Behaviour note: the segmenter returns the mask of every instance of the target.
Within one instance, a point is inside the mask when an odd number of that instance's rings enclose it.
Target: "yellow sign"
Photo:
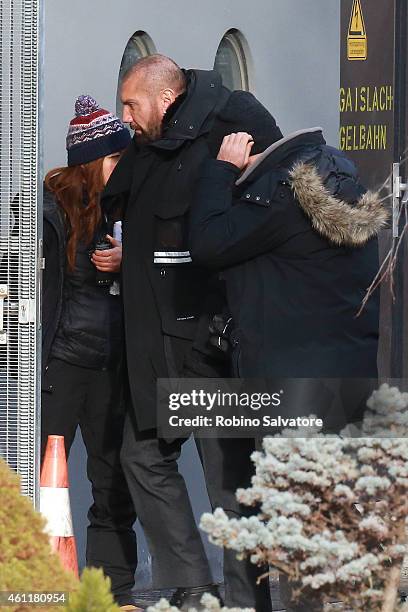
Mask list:
[[[354,0],[351,14],[347,40],[347,54],[348,60],[367,60],[367,38],[363,15],[361,5],[361,0]]]

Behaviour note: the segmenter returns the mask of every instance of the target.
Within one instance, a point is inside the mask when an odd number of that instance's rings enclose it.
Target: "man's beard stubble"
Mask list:
[[[163,128],[162,123],[162,118],[157,108],[152,115],[149,121],[146,129],[140,131],[143,133],[139,134],[135,133],[135,139],[138,144],[147,144],[155,141],[160,139],[162,135]]]

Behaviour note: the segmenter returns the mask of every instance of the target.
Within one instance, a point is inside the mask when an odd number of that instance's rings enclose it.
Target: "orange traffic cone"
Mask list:
[[[76,546],[73,530],[69,497],[69,489],[67,463],[63,436],[55,435],[49,435],[40,476],[40,510],[47,522],[46,531],[50,537],[51,548],[58,554],[64,567],[72,571],[79,577]]]

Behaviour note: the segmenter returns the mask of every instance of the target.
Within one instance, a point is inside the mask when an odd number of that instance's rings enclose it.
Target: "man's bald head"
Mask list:
[[[185,74],[175,62],[166,56],[156,54],[141,59],[128,69],[123,78],[121,88],[121,98],[123,105],[123,121],[130,124],[131,128],[135,131],[135,137],[140,143],[153,141],[160,138],[162,131],[162,122],[167,109],[171,106],[178,96],[184,92],[187,86]]]
[[[172,89],[178,95],[184,91],[186,87],[186,78],[184,73],[176,63],[172,59],[160,54],[155,54],[140,59],[126,71],[122,80],[122,85],[131,80],[141,82],[149,94],[155,95],[160,91],[167,88]]]

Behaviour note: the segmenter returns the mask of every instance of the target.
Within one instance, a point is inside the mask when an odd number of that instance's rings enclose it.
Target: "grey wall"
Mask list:
[[[217,48],[224,33],[232,27],[242,32],[248,44],[251,91],[273,112],[284,134],[303,127],[322,125],[329,143],[336,145],[338,140],[338,117],[340,0],[208,0],[204,4],[187,0],[152,0],[145,2],[130,0],[45,0],[45,83],[44,116],[45,170],[66,163],[65,140],[67,125],[72,117],[75,97],[83,93],[90,93],[106,108],[115,109],[117,77],[124,48],[131,35],[138,30],[147,31],[159,51],[172,57],[183,67],[212,68]],[[86,510],[90,502],[89,486],[86,481],[83,448],[78,436],[70,459],[72,503],[80,556],[83,562]],[[209,507],[194,445],[187,443],[180,466],[186,476],[196,515]],[[219,555],[210,546],[209,551],[215,572],[219,577]],[[147,561],[147,547],[141,538],[142,573]]]
[[[45,0],[45,169],[65,162],[65,139],[67,124],[73,115],[73,101],[80,93],[91,93],[103,105],[111,109],[115,108],[117,76],[125,44],[135,31],[144,30],[152,37],[158,51],[173,57],[182,67],[212,68],[217,47],[225,31],[233,27],[241,31],[247,41],[252,57],[251,81],[252,90],[273,113],[284,132],[314,125],[323,125],[329,142],[337,144],[339,68],[339,0],[209,0],[199,3],[188,0],[151,0],[147,2],[132,0],[68,0]]]

